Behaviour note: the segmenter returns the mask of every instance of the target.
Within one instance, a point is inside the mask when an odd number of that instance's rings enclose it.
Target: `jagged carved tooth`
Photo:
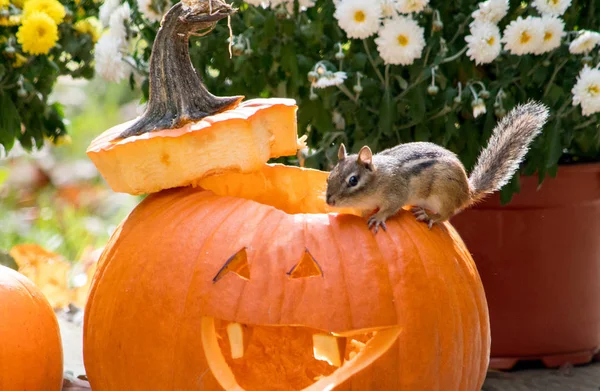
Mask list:
[[[244,354],[244,334],[243,329],[241,324],[237,323],[229,323],[227,326],[227,332],[230,346],[231,356],[234,359],[242,358]]]
[[[344,360],[347,341],[345,337],[337,337],[330,334],[313,334],[313,353],[316,360],[327,361],[330,365],[338,367],[342,366]]]

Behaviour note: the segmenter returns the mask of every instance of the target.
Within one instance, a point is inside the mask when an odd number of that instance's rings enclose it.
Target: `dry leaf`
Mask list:
[[[39,288],[49,301],[52,307],[56,309],[65,307],[70,303],[72,294],[69,290],[68,285],[68,276],[70,268],[70,264],[59,255],[48,251],[36,244],[24,244],[15,246],[10,250],[10,254],[15,260],[19,268],[18,271],[27,277]]]

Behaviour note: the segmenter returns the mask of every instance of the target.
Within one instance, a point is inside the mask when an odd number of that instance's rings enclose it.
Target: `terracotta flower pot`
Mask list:
[[[548,178],[538,190],[537,177],[521,177],[521,193],[515,195],[511,203],[502,207],[497,194],[481,204],[456,216],[451,220],[472,253],[482,279],[489,306],[492,336],[491,367],[497,369],[511,369],[519,360],[541,360],[547,367],[555,367],[567,363],[577,364],[589,362],[600,349],[600,164],[561,166],[555,179]]]

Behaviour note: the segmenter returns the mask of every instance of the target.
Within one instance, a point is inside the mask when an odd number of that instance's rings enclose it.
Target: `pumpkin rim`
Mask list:
[[[224,172],[218,175],[209,175],[191,184],[192,188],[197,188],[211,192],[219,196],[226,196],[248,200],[267,206],[272,207],[277,210],[290,215],[300,214],[321,215],[339,215],[344,214],[362,216],[362,212],[357,209],[336,207],[329,206],[325,201],[326,180],[329,172],[311,168],[287,165],[279,163],[265,163],[260,170],[248,172],[238,172],[234,171]],[[251,184],[255,182],[256,186],[245,186],[235,187],[236,180]],[[290,186],[290,183],[299,183],[303,183],[300,187]],[[302,210],[302,205],[309,206],[310,210]]]

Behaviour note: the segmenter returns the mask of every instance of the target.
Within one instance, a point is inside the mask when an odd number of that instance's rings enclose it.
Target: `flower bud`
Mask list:
[[[432,96],[433,96],[437,95],[439,91],[439,87],[436,85],[429,85],[427,89],[427,93]]]

